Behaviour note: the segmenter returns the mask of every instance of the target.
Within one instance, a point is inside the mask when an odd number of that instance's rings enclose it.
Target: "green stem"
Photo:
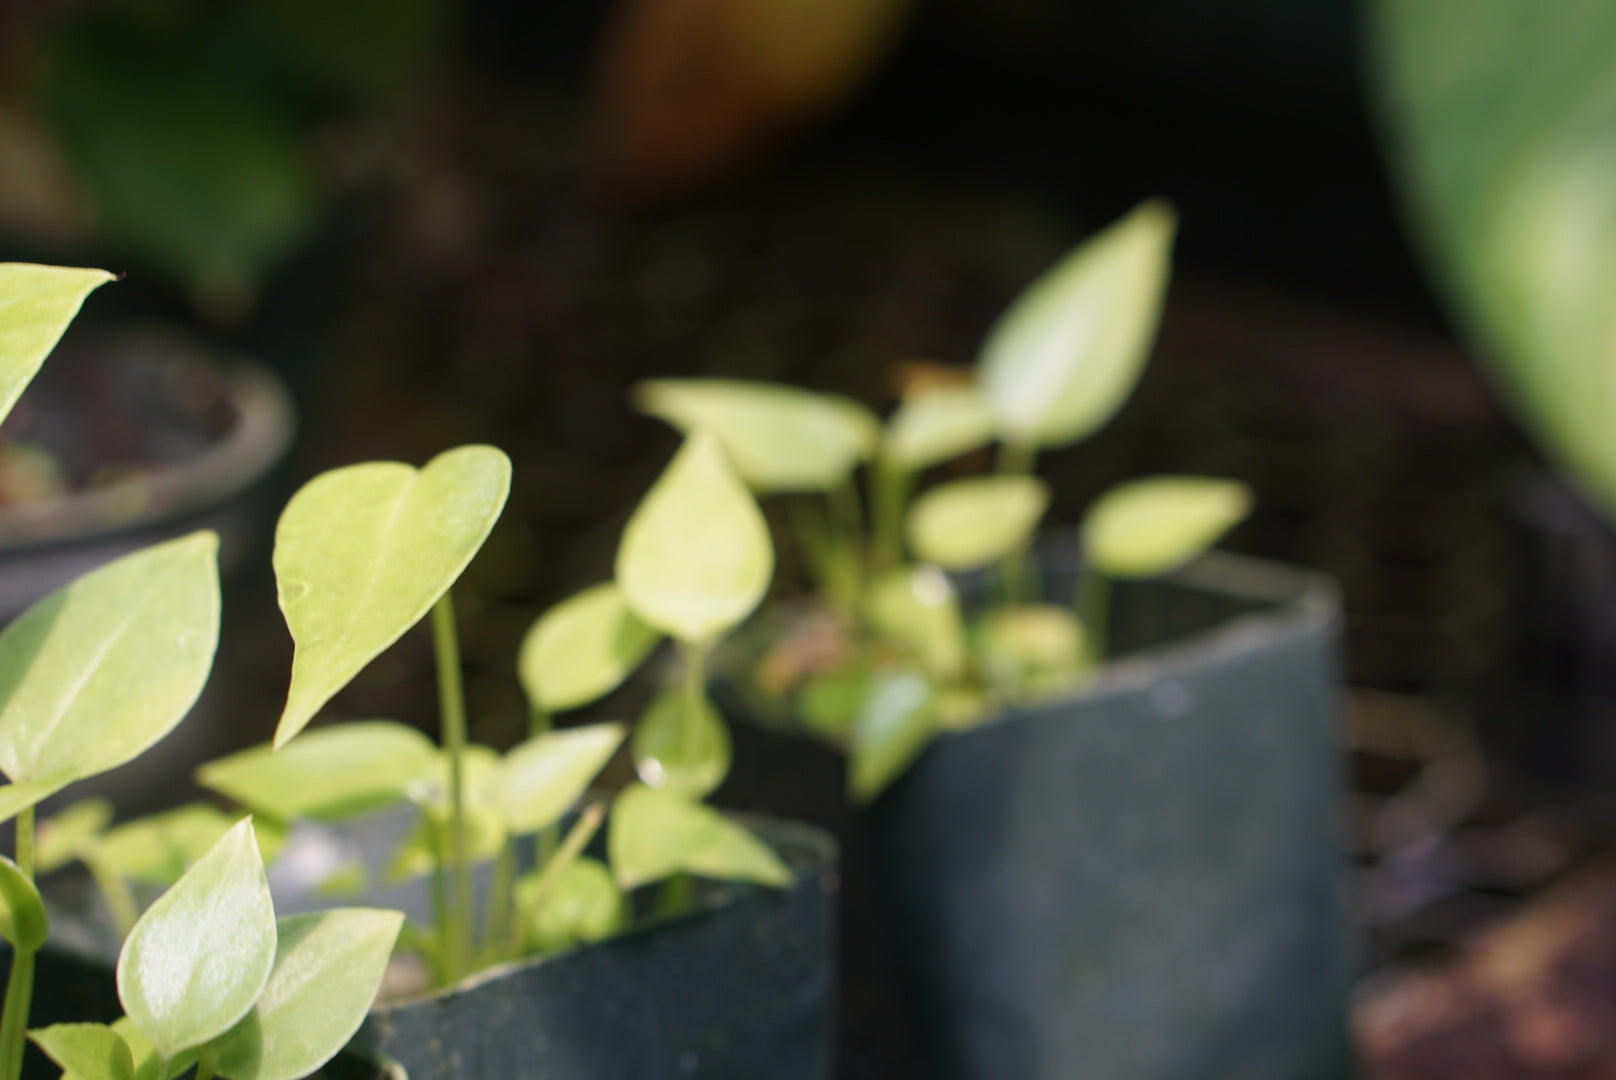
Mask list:
[[[98,857],[91,855],[83,859],[94,883],[103,894],[120,940],[127,937],[138,918],[138,910],[133,893],[124,877]]]
[[[553,714],[538,704],[531,704],[529,714],[528,733],[530,738],[551,732],[554,728]]]
[[[844,602],[849,606],[856,606],[857,600],[863,591],[864,559],[864,516],[856,483],[851,472],[843,482],[830,489],[827,495],[833,556],[843,567],[836,586],[844,593]]]
[[[444,869],[445,855],[440,829],[436,821],[429,817],[428,821],[433,839],[433,862],[429,877],[429,883],[437,946],[432,957],[436,985],[448,985],[451,981],[445,956],[450,935],[451,913]]]
[[[582,854],[599,829],[604,819],[605,807],[603,803],[597,802],[589,805],[581,813],[556,851],[544,865],[532,892],[535,907],[540,906],[554,888],[567,868]]]
[[[905,508],[914,478],[913,473],[897,468],[879,458],[871,470],[870,476],[874,545],[873,557],[875,565],[880,571],[890,571],[903,565],[902,522]]]
[[[197,1062],[194,1080],[213,1080],[216,1074],[217,1062],[217,1054],[212,1051],[204,1051],[199,1057]]]
[[[1001,561],[999,569],[1005,603],[1008,607],[1018,605],[1026,601],[1027,568],[1028,564],[1026,547],[1022,547],[1005,556]],[[997,465],[1000,475],[1027,475],[1031,473],[1036,455],[1036,448],[1029,444],[1007,441],[1000,446]]]
[[[494,867],[494,875],[487,901],[487,916],[484,945],[487,963],[494,963],[506,958],[499,952],[517,936],[513,932],[513,898],[515,871],[515,838],[507,834]],[[513,957],[518,953],[513,948],[507,955]]]
[[[680,713],[679,760],[690,761],[695,757],[699,735],[700,718],[705,709],[706,701],[705,697],[707,644],[702,642],[681,642],[684,659],[682,686],[683,706]]]
[[[0,1013],[0,1076],[5,1080],[19,1080],[22,1070],[28,1018],[31,1010],[31,999],[34,980],[35,951],[14,948],[3,1009]],[[31,882],[34,876],[34,841],[35,811],[30,806],[19,813],[15,825],[16,865]]]
[[[460,660],[451,595],[446,591],[433,608],[432,625],[439,691],[442,744],[450,762],[450,799],[449,850],[453,903],[444,950],[448,982],[456,982],[468,973],[471,931],[471,878],[465,827],[464,759],[467,740],[467,724],[464,694],[461,682]]]
[[[1110,600],[1112,585],[1109,577],[1085,568],[1080,574],[1076,601],[1077,613],[1083,628],[1084,651],[1089,662],[1095,666],[1103,664],[1108,657],[1109,647],[1108,637]]]

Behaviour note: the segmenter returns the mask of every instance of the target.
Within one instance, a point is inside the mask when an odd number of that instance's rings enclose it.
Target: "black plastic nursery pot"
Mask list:
[[[855,845],[866,847],[882,942],[905,1002],[908,1051],[922,1061],[915,1075],[950,1080],[1070,1080],[1333,1080],[1356,1072],[1345,1014],[1356,954],[1345,903],[1344,766],[1338,736],[1338,599],[1326,578],[1273,564],[1215,554],[1164,580],[1118,586],[1112,628],[1118,659],[1069,697],[1012,710],[934,740],[907,772],[851,823]],[[1070,595],[1071,574],[1047,573],[1046,596]]]
[[[694,911],[648,919],[623,934],[543,959],[501,966],[444,992],[375,1007],[349,1047],[358,1058],[403,1068],[410,1080],[726,1080],[827,1080],[832,1068],[835,1001],[831,954],[837,883],[836,846],[828,836],[810,827],[763,819],[746,821],[795,871],[794,883],[783,889],[700,883]],[[308,867],[330,866],[333,853],[352,854],[356,830],[328,830],[316,844],[297,834],[270,879],[280,913],[321,906],[296,882]],[[343,902],[398,907],[423,920],[428,914],[424,888],[402,887]]]

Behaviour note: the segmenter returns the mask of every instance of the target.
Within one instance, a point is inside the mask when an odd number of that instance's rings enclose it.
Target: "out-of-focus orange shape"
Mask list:
[[[747,162],[784,136],[831,111],[855,91],[886,55],[913,6],[913,0],[622,0],[606,34],[598,72],[597,99],[597,148],[609,182],[620,192],[642,197],[676,193]]]

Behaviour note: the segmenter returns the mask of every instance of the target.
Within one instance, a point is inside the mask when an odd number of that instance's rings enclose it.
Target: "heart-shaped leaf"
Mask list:
[[[142,915],[126,940],[117,964],[117,988],[125,1010],[163,1057],[172,1060],[178,1053],[201,1045],[234,1026],[252,1008],[270,977],[276,950],[276,924],[263,866],[249,818],[241,821]]]
[[[102,270],[54,267],[19,263],[0,263],[0,421],[4,420],[77,313],[90,292],[114,277]]]
[[[957,571],[979,568],[1026,546],[1048,506],[1049,490],[1041,480],[1029,476],[1002,475],[961,480],[937,486],[915,501],[905,521],[906,540],[919,560]]]
[[[743,827],[727,820],[711,808],[670,792],[636,784],[626,787],[615,799],[608,824],[608,852],[619,887],[628,890],[683,871],[723,880],[745,880],[773,886],[786,886],[793,879],[790,871],[774,852]]]
[[[533,624],[523,641],[518,658],[518,672],[529,699],[542,711],[553,712],[588,704],[616,687],[643,661],[662,637],[631,611],[615,583],[607,583],[584,590],[550,609]]]
[[[843,483],[858,464],[872,456],[880,436],[880,423],[867,408],[849,399],[776,384],[716,379],[671,379],[644,382],[635,387],[635,400],[640,410],[665,420],[688,435],[704,429],[716,435],[733,466],[750,488],[761,493],[789,491],[810,492],[826,491]]]
[[[49,933],[49,921],[42,898],[32,880],[10,859],[0,854],[0,936],[20,952],[34,952],[43,945]]]
[[[894,672],[879,674],[872,682],[870,691],[855,721],[849,746],[848,792],[858,802],[868,802],[904,771],[929,741],[936,730],[932,687],[925,677],[915,672]]]
[[[1172,571],[1203,552],[1249,513],[1252,501],[1250,488],[1236,481],[1190,476],[1159,476],[1118,485],[1095,502],[1086,516],[1081,530],[1083,559],[1096,571],[1114,577],[1151,577]]]
[[[64,1070],[64,1076],[73,1080],[135,1080],[135,1065],[130,1048],[121,1036],[110,1026],[92,1023],[63,1023],[29,1031],[29,1037],[54,1062]]]
[[[740,483],[713,434],[699,431],[690,436],[628,522],[618,551],[615,578],[628,604],[646,622],[687,642],[704,642],[736,625],[755,608],[767,589],[773,570],[773,549],[765,521],[752,495]]]
[[[219,593],[216,563],[217,535],[204,531],[138,551],[97,569],[35,604],[0,634],[0,767],[13,781],[42,781],[93,776],[133,759],[169,732],[189,710],[205,683],[213,661],[219,626]]]
[[[656,696],[634,730],[632,747],[637,773],[648,786],[676,792],[693,799],[700,799],[718,787],[728,773],[732,758],[731,741],[726,723],[703,693],[693,700],[681,687],[673,687]]]
[[[95,847],[112,821],[113,813],[111,802],[104,798],[91,798],[76,802],[40,822],[36,832],[35,863],[36,871],[41,874],[49,873],[83,857],[84,853]]]
[[[531,738],[509,751],[500,764],[506,826],[516,836],[537,831],[555,823],[578,799],[620,746],[626,733],[621,724],[603,723],[545,733]]]
[[[946,575],[934,565],[901,568],[884,575],[873,583],[865,602],[865,615],[875,632],[912,651],[927,671],[942,680],[953,680],[962,673],[966,658],[965,630],[956,591]]]
[[[484,542],[504,507],[510,484],[510,459],[493,447],[472,444],[440,454],[420,470],[397,462],[372,462],[326,472],[308,483],[291,499],[277,526],[274,557],[280,603],[295,644],[291,687],[274,739],[277,749],[295,737],[324,704],[374,658],[420,620],[457,579]]]
[[[1168,275],[1175,216],[1167,205],[1152,200],[1074,250],[1022,292],[991,330],[979,360],[978,373],[1005,441],[1035,448],[1057,447],[1077,441],[1103,426],[1129,396],[1144,366],[1159,323]]]
[[[251,809],[285,821],[307,818],[329,821],[342,820],[404,801],[411,786],[434,779],[440,767],[438,750],[432,741],[415,729],[389,720],[342,723],[310,732],[278,751],[264,744],[209,763],[198,769],[197,781]]]
[[[581,856],[569,864],[552,884],[540,892],[541,875],[528,875],[517,882],[515,895],[517,910],[522,921],[524,942],[529,951],[551,953],[578,943],[599,941],[621,930],[627,925],[629,914],[626,898],[616,885],[608,868],[597,860]]]
[[[403,922],[402,913],[354,907],[280,918],[273,970],[256,1004],[242,1021],[214,1042],[218,1074],[231,1080],[297,1080],[312,1073],[342,1049],[362,1023],[376,995]]]
[[[888,422],[882,450],[884,460],[906,472],[922,470],[988,444],[995,438],[996,420],[987,399],[977,387],[941,385],[904,398]]]

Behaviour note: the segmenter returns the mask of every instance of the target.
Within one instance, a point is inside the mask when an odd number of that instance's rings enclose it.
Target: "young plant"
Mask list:
[[[379,987],[404,917],[398,912],[353,908],[276,919],[250,818],[230,827],[134,924],[117,959],[117,990],[126,1015],[112,1024],[66,1023],[33,1030],[29,1037],[73,1080],[169,1080],[194,1068],[195,1080],[297,1080],[316,1071],[345,1045],[361,1024]],[[0,931],[19,951],[43,941],[45,912],[37,892],[7,862],[0,867]]]
[[[1166,573],[1200,553],[1247,513],[1249,493],[1237,482],[1167,476],[1124,486],[1100,499],[1081,529],[1084,546],[1079,588],[1069,603],[1045,603],[1026,564],[1030,544],[1049,502],[1048,486],[1031,474],[1038,452],[1070,446],[1100,429],[1122,406],[1140,377],[1159,323],[1175,220],[1168,206],[1151,201],[1075,250],[1025,290],[991,329],[974,370],[906,396],[884,426],[871,411],[845,398],[768,384],[702,379],[652,381],[636,388],[640,408],[684,430],[710,429],[754,492],[813,496],[793,506],[798,545],[837,624],[826,634],[821,621],[782,641],[760,663],[754,680],[765,693],[788,701],[807,726],[850,752],[849,787],[854,798],[870,799],[901,772],[936,731],[972,724],[1002,704],[1063,691],[1105,659],[1109,581]],[[996,474],[948,481],[912,498],[924,472],[995,442],[1000,444]],[[997,603],[978,605],[968,621],[954,576],[998,565]],[[866,485],[861,495],[855,476],[863,465]]]

